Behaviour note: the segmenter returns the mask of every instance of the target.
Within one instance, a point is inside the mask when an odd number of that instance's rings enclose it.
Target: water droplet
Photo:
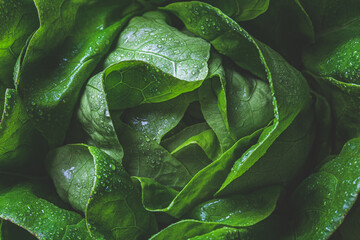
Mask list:
[[[116,166],[114,164],[110,164],[109,166],[112,170],[116,170]]]

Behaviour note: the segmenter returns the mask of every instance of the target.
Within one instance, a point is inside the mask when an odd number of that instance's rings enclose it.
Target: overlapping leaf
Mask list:
[[[104,235],[106,239],[141,239],[156,230],[157,226],[152,215],[144,210],[141,203],[138,190],[131,181],[129,176],[120,164],[97,148],[83,145],[68,145],[53,151],[49,157],[51,164],[49,167],[50,174],[54,181],[57,191],[63,200],[67,201],[75,208],[85,213],[86,223],[92,237],[99,238],[98,234]]]

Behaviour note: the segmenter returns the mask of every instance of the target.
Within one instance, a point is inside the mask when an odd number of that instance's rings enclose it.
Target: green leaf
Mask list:
[[[0,84],[7,88],[14,88],[14,84],[12,80],[12,74],[16,60],[28,37],[39,25],[38,20],[37,10],[32,0],[5,0],[1,2],[0,13],[0,23],[1,21],[0,30]]]
[[[251,191],[267,186],[276,185],[287,186],[303,172],[305,165],[310,155],[313,159],[312,151],[314,142],[314,110],[312,106],[312,102],[309,102],[306,108],[304,108],[291,124],[272,144],[264,155],[242,175],[228,185],[228,187],[221,192],[221,196]]]
[[[256,75],[262,79],[266,79],[266,74],[263,63],[259,60],[259,52],[258,47],[253,40],[244,29],[243,29],[233,20],[227,16],[218,9],[204,3],[196,1],[190,2],[179,2],[170,4],[165,7],[161,8],[174,14],[184,23],[186,28],[194,34],[210,42],[218,52],[231,58],[234,63]]]
[[[201,133],[210,129],[207,123],[198,123],[188,126],[187,126],[182,129],[178,132],[171,136],[165,139],[160,144],[170,152],[172,152],[189,139]]]
[[[109,49],[113,40],[127,21],[127,17],[115,14],[123,5],[109,1],[105,3],[99,1],[90,3],[84,0],[78,1],[72,0],[66,1],[62,0],[50,1],[36,0],[35,3],[39,13],[40,27],[31,38],[21,59],[16,80],[20,94],[24,101],[26,108],[33,123],[46,138],[51,146],[56,146],[62,144],[67,129],[81,88],[101,59]]]
[[[162,144],[174,157],[186,165],[190,172],[194,175],[200,170],[205,167],[220,156],[221,152],[219,143],[217,138],[215,134],[209,127],[206,123],[197,123],[185,128],[179,132],[168,138],[163,141]]]
[[[282,234],[284,227],[288,227],[286,223],[281,220],[276,214],[275,216],[266,219],[253,226],[245,228],[230,228],[222,224],[216,223],[205,222],[189,219],[181,220],[175,223],[170,225],[166,228],[151,237],[150,240],[154,240],[171,239],[177,240],[194,239],[198,240],[207,239],[228,239],[223,237],[227,236],[235,240],[241,239],[256,240],[260,240],[267,239],[272,240],[285,239],[289,240],[292,238],[284,238]],[[229,229],[232,229],[232,234],[228,233]]]
[[[112,118],[112,114],[122,114],[113,110],[122,110],[137,106],[143,103],[149,103],[164,102],[176,97],[185,92],[193,90],[199,86],[201,82],[192,83],[180,80],[160,71],[159,69],[140,61],[125,61],[111,66],[93,77],[89,81],[82,96],[78,113],[79,120],[85,130],[93,140],[95,145],[117,160],[122,161],[123,151],[116,134]],[[184,102],[188,104],[186,96]],[[180,101],[183,97],[178,98]],[[180,112],[177,117],[181,116]],[[118,135],[121,136],[121,131]],[[173,122],[176,124],[177,120]]]
[[[190,240],[201,240],[220,239],[235,240],[239,239],[241,235],[239,232],[241,232],[241,230],[233,228],[223,227],[224,228],[217,229],[205,234],[198,236],[190,238]]]
[[[53,151],[49,156],[51,163],[49,167],[50,174],[55,184],[57,191],[62,199],[68,202],[75,208],[85,213],[87,224],[92,236],[96,238],[98,237],[94,230],[104,235],[106,239],[141,239],[151,233],[156,229],[155,222],[152,215],[144,210],[142,206],[138,190],[133,184],[129,176],[120,164],[97,148],[84,145],[67,145]]]
[[[344,221],[344,217],[353,205],[357,197],[360,190],[360,180],[359,176],[360,166],[360,139],[356,138],[349,141],[345,144],[340,154],[335,158],[324,164],[319,171],[312,174],[303,181],[297,188],[292,198],[294,202],[293,207],[294,213],[293,218],[295,222],[295,229],[296,239],[327,239],[339,226]]]
[[[40,160],[45,156],[45,152],[47,148],[47,144],[41,135],[34,127],[30,121],[25,108],[16,90],[12,89],[7,89],[5,93],[5,98],[4,111],[3,111],[0,123],[0,168],[4,169],[9,168],[13,168],[18,170],[26,165],[26,166],[31,167],[32,171],[37,172],[36,168],[39,167]]]
[[[203,168],[207,165],[205,162],[210,163],[215,160],[220,156],[220,149],[218,141],[214,132],[210,129],[202,132],[188,139],[170,153],[178,159],[183,159],[182,162],[187,161],[194,162],[200,159],[205,159]],[[200,157],[201,154],[204,157]]]
[[[347,83],[360,84],[360,66],[359,61],[360,55],[360,46],[359,42],[360,34],[360,17],[351,22],[343,25],[342,26],[325,31],[318,35],[316,43],[310,46],[304,54],[303,56],[305,67],[312,72],[323,77],[331,77]]]
[[[20,184],[0,191],[0,205],[2,210],[0,214],[0,218],[11,221],[13,223],[24,228],[39,239],[62,239],[66,231],[67,226],[70,225],[76,224],[82,220],[82,217],[78,214],[74,212],[59,208],[50,202],[40,197],[39,190],[39,184],[36,186],[27,184],[23,185]]]
[[[77,118],[83,129],[90,137],[94,145],[99,148],[117,161],[122,163],[123,155],[123,149],[118,140],[111,116],[111,114],[106,99],[103,83],[101,80],[102,73],[99,73],[90,79],[86,85],[83,95],[81,97],[79,106],[77,110]]]
[[[122,122],[115,116],[114,120],[119,141],[123,147],[124,151],[123,165],[127,172],[132,176],[152,178],[160,183],[173,188],[180,189],[192,178],[191,169],[188,169],[186,165],[172,156],[169,152],[156,142],[131,128]]]
[[[154,103],[163,102],[174,98],[183,93],[190,92],[198,88],[201,84],[203,80],[195,81],[181,80],[161,71],[160,69],[156,67],[141,61],[124,61],[112,65],[105,70],[98,80],[103,81],[105,88],[106,95],[110,110],[123,110],[129,108],[138,106],[144,103]]]
[[[236,159],[237,155],[241,154],[250,146],[255,142],[260,134],[261,130],[259,130],[251,135],[243,138],[236,142],[228,151],[224,153],[215,161],[204,168],[196,174],[176,196],[174,196],[174,192],[160,185],[153,181],[148,181],[142,185],[143,189],[142,190],[143,199],[147,199],[149,201],[153,201],[149,204],[145,205],[146,209],[150,211],[163,212],[177,218],[181,217],[198,204],[205,201],[210,200],[222,184]],[[166,204],[156,199],[152,199],[147,196],[151,196],[155,193],[150,193],[153,189],[166,196],[167,201]],[[142,178],[138,179],[141,183]]]
[[[109,54],[105,62],[105,67],[118,62],[129,60],[137,60],[146,62],[158,68],[162,71],[178,79],[190,82],[204,80],[208,72],[207,62],[210,55],[210,44],[202,39],[186,35],[175,28],[169,25],[168,17],[165,13],[159,12],[147,12],[141,17],[134,17],[126,28],[122,32],[120,36],[115,50]]]
[[[255,0],[257,1],[251,0],[213,0],[211,1],[205,1],[208,3],[220,9],[227,15],[236,21],[245,21],[253,19],[257,17],[267,11],[269,4],[269,0]]]
[[[245,73],[239,73],[235,70],[229,67],[226,72],[227,113],[230,131],[236,140],[248,135],[255,131],[268,125],[270,121],[274,118],[274,113],[273,108],[271,91],[269,85],[263,81]]]
[[[234,67],[228,64],[224,71],[220,66],[216,74],[217,78],[205,82],[199,90],[199,96],[203,114],[208,123],[216,133],[222,144],[223,151],[227,150],[235,141],[250,134],[258,129],[266,126],[274,118],[270,87],[264,82],[244,72],[240,73],[235,70]],[[244,112],[249,113],[244,115]]]
[[[358,41],[360,36],[359,18],[351,23],[324,32],[319,35],[316,43],[308,48],[303,57],[304,64],[308,72],[315,79],[314,86],[328,99],[333,111],[336,133],[336,152],[340,149],[346,141],[352,138],[360,136],[359,118],[360,94],[360,66],[359,62],[360,54],[360,45]]]
[[[91,194],[93,185],[94,185],[95,169],[94,162],[90,161],[92,157],[89,152],[84,150],[81,146],[73,145],[68,145],[65,147],[59,148],[51,152],[48,158],[52,162],[48,169],[53,180],[59,195],[63,200],[70,203],[73,208],[80,211],[85,212],[87,204]]]
[[[205,234],[221,228],[225,226],[217,223],[207,223],[195,220],[181,220],[169,226],[151,237],[149,240],[163,240],[167,239],[180,240],[190,239],[197,236]]]
[[[167,6],[163,9],[170,11],[180,18],[189,30],[211,42],[215,49],[221,53],[229,57],[239,66],[249,71],[264,80],[268,79],[273,98],[274,114],[275,118],[272,125],[268,126],[263,132],[257,144],[253,146],[240,158],[235,163],[219,192],[233,181],[239,177],[261,158],[270,146],[275,140],[291,123],[304,106],[309,97],[309,89],[307,84],[301,73],[292,67],[277,53],[265,45],[255,40],[235,22],[220,11],[212,6],[197,2],[189,3],[174,3]],[[203,29],[199,27],[206,19],[210,19],[211,26],[205,25]]]
[[[162,185],[150,178],[142,177],[132,177],[132,178],[135,182],[137,181],[140,185],[142,189],[142,203],[146,210],[151,211],[161,211],[162,208],[166,208],[167,206],[171,204],[172,200],[176,197],[179,192],[170,187]]]
[[[230,148],[237,140],[231,134],[228,120],[227,109],[226,86],[225,72],[224,68],[222,64],[222,57],[218,54],[212,54],[209,65],[209,71],[208,80],[203,83],[199,90],[199,101],[201,105],[201,109],[204,117],[206,121],[216,134],[221,145],[222,152],[223,152]]]
[[[269,187],[246,194],[240,194],[222,198],[210,200],[197,206],[189,213],[189,217],[198,220],[205,222],[215,222],[236,227],[244,227],[254,225],[259,222],[270,216],[270,214],[274,211],[278,199],[280,195],[280,187]]]
[[[191,95],[181,95],[171,100],[154,104],[144,104],[137,107],[126,110],[122,115],[123,121],[135,130],[150,138],[159,143],[163,137],[165,135],[172,129],[177,126],[183,117],[188,107],[189,103],[193,100]]]

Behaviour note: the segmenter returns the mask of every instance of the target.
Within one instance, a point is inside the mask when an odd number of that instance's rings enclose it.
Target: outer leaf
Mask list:
[[[48,158],[51,162],[49,168],[49,172],[53,180],[59,196],[65,201],[70,203],[73,208],[80,211],[85,212],[87,204],[91,194],[94,183],[95,173],[95,167],[90,154],[85,148],[80,145],[67,145],[67,146],[59,148],[51,152]]]
[[[172,239],[176,240],[195,239],[226,239],[221,237],[229,236],[231,240],[233,239],[236,240],[240,239],[257,240],[270,239],[268,240],[287,239],[291,238],[283,238],[281,234],[285,225],[287,228],[287,224],[283,222],[276,216],[267,219],[251,227],[243,228],[236,228],[236,233],[230,234],[230,236],[226,234],[228,227],[218,223],[209,223],[193,220],[188,219],[179,221],[169,226],[150,238],[151,240]],[[213,238],[206,238],[208,237],[215,237]],[[235,229],[234,227],[229,229]]]
[[[0,85],[9,88],[13,88],[14,86],[12,79],[12,73],[17,58],[27,38],[38,26],[38,19],[37,12],[33,0],[5,0],[1,2],[0,13],[0,23],[1,21],[0,30]]]
[[[224,227],[224,228],[217,229],[215,230],[200,236],[195,236],[197,237],[190,238],[190,240],[202,240],[219,239],[236,240],[240,238],[241,236],[240,231],[241,233],[241,230],[233,228]]]
[[[336,150],[339,150],[346,141],[360,135],[359,119],[360,108],[360,66],[359,62],[360,54],[360,46],[359,42],[360,34],[360,26],[359,28],[360,19],[340,27],[330,30],[319,35],[318,42],[309,48],[305,53],[303,57],[305,67],[312,73],[310,73],[315,79],[317,84],[315,86],[320,90],[323,95],[327,97],[334,113],[334,119],[336,127]]]
[[[317,38],[317,42],[309,47],[303,56],[305,67],[312,72],[324,77],[332,77],[338,80],[349,83],[360,84],[360,66],[359,62],[360,54],[360,45],[359,41],[360,37],[360,17],[351,22],[321,33]]]
[[[303,107],[309,96],[309,90],[306,82],[302,75],[283,60],[280,55],[269,48],[265,45],[255,41],[252,37],[235,22],[218,10],[208,5],[198,2],[192,2],[190,3],[176,3],[168,5],[165,9],[174,13],[182,20],[187,28],[194,33],[210,41],[216,50],[232,59],[236,64],[263,79],[268,79],[272,93],[275,119],[273,124],[266,128],[262,134],[257,144],[250,148],[234,165],[226,180],[221,188],[222,190],[230,183],[247,171],[267,150],[274,141],[290,124]],[[211,26],[206,25],[202,25],[205,21],[205,16],[212,23]],[[200,26],[204,26],[203,30]]]
[[[21,59],[16,81],[25,105],[29,113],[30,118],[35,125],[46,138],[52,147],[63,142],[69,123],[80,89],[104,54],[108,51],[113,40],[121,28],[126,22],[126,17],[121,19],[113,13],[119,10],[120,6],[109,1],[105,3],[99,1],[90,3],[83,0],[60,0],[52,1],[36,0],[35,3],[39,13],[40,27],[31,38]]]
[[[274,210],[280,194],[280,187],[269,187],[244,195],[235,195],[223,198],[210,200],[197,206],[189,213],[189,217],[198,220],[206,222],[215,222],[236,227],[244,227],[253,225],[267,218]]]
[[[38,131],[34,127],[30,121],[25,108],[21,100],[18,95],[16,90],[12,89],[7,89],[5,96],[5,104],[0,123],[0,168],[17,168],[17,170],[24,165],[33,165],[38,166],[39,161],[34,160],[41,160],[44,156],[47,145],[45,141]],[[36,171],[34,167],[32,169]]]
[[[159,232],[150,238],[150,240],[163,240],[167,239],[180,240],[190,239],[197,236],[205,234],[221,228],[225,226],[217,223],[205,223],[200,221],[194,220],[182,220],[173,224]]]
[[[175,77],[181,80],[185,80],[191,82],[205,79],[208,72],[207,62],[210,54],[210,44],[202,39],[186,35],[175,28],[169,25],[168,17],[165,13],[159,12],[147,12],[141,17],[134,17],[126,28],[122,32],[119,38],[116,48],[107,58],[105,64],[106,67],[114,63],[129,60],[137,60],[146,62],[158,68],[162,71]]]
[[[17,185],[7,189],[1,189],[0,200],[0,205],[2,210],[0,216],[2,219],[9,220],[17,225],[22,227],[27,230],[39,239],[62,239],[68,225],[76,224],[82,220],[82,217],[77,213],[62,209],[43,199],[37,196],[38,189],[36,187],[29,185]]]
[[[335,158],[326,163],[322,166],[318,172],[314,173],[304,180],[296,190],[293,196],[294,203],[293,208],[295,212],[294,219],[296,222],[295,234],[296,232],[296,239],[327,239],[343,221],[344,217],[353,205],[360,190],[360,139],[353,139],[346,143],[340,154]]]
[[[49,168],[56,187],[59,194],[64,200],[69,201],[73,207],[83,211],[85,214],[87,225],[93,237],[99,238],[98,232],[104,235],[106,239],[141,239],[153,231],[155,222],[151,215],[143,209],[140,200],[139,192],[132,183],[127,173],[123,170],[122,166],[100,150],[94,147],[88,147],[84,145],[69,145],[56,149],[49,157],[52,162]]]
[[[220,9],[227,15],[233,19],[237,21],[245,21],[253,19],[257,17],[267,11],[269,4],[269,0],[255,0],[257,1],[251,0],[214,0],[210,1],[205,1],[212,5]]]

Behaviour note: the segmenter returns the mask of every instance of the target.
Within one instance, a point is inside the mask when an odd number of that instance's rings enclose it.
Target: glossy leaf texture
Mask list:
[[[304,64],[311,77],[316,81],[314,85],[328,100],[332,106],[336,128],[336,136],[335,143],[337,152],[345,142],[350,139],[359,136],[359,120],[360,74],[359,66],[360,50],[360,46],[358,42],[360,34],[359,20],[358,19],[341,26],[323,32],[319,35],[316,43],[308,48],[303,57]]]
[[[47,148],[47,144],[45,140],[39,132],[35,128],[28,117],[26,110],[21,99],[15,89],[7,89],[4,95],[4,109],[0,120],[0,169],[4,170],[7,169],[13,169],[18,171],[22,168],[27,169],[23,166],[31,167],[27,171],[36,173],[40,171],[37,169],[42,162],[41,160],[45,156]]]
[[[215,230],[220,229],[225,226],[220,224],[214,223],[207,223],[195,220],[183,220],[176,223],[175,223],[164,229],[150,238],[152,240],[158,240],[167,239],[171,238],[175,240],[190,239],[197,236],[206,234]],[[174,235],[175,232],[180,234],[178,234]]]
[[[118,3],[110,1],[105,2],[95,1],[91,3],[84,1],[67,1],[61,0],[49,2],[40,0],[35,2],[39,14],[40,26],[29,41],[20,59],[18,71],[16,75],[16,83],[32,122],[46,138],[52,147],[62,144],[70,121],[78,95],[82,86],[89,77],[97,64],[109,49],[112,42],[127,20],[126,9],[121,10],[119,15],[115,13],[122,9],[124,3]]]
[[[235,22],[214,7],[198,2],[190,3],[176,3],[168,5],[165,9],[177,15],[184,23],[189,30],[211,42],[215,49],[221,53],[229,57],[239,66],[249,71],[264,80],[268,80],[273,96],[273,100],[274,114],[275,118],[273,124],[266,128],[260,137],[258,143],[245,152],[242,157],[235,162],[232,169],[220,190],[224,189],[229,184],[245,172],[261,157],[280,134],[286,129],[303,107],[309,96],[307,83],[301,74],[282,59],[281,56],[265,45],[255,40],[243,29]],[[212,23],[209,28],[205,25],[206,19]],[[290,84],[292,93],[288,93],[289,88]]]
[[[293,215],[296,239],[327,239],[344,220],[344,217],[355,202],[360,190],[359,177],[359,171],[360,167],[359,162],[360,140],[357,138],[347,142],[338,156],[326,163],[316,172],[307,177],[296,189],[292,198],[294,215]]]
[[[183,33],[170,25],[169,18],[165,12],[147,12],[141,17],[133,17],[126,28],[122,32],[120,36],[115,50],[110,53],[105,62],[105,67],[118,62],[129,60],[135,60],[144,61],[179,79],[191,82],[194,81],[203,80],[207,75],[207,62],[209,58],[210,51],[210,44],[200,38],[196,38]]]
[[[231,194],[251,191],[262,187],[274,185],[287,186],[302,174],[309,158],[313,159],[314,156],[311,150],[314,144],[314,110],[312,106],[313,102],[308,102],[307,107],[303,109],[291,124],[273,143],[262,157],[241,176],[228,185],[227,189],[223,190],[219,195],[227,195]]]
[[[270,0],[254,0],[256,1],[250,0],[216,0],[214,1],[204,1],[220,9],[227,15],[236,21],[244,21],[251,20],[266,12],[268,9]]]
[[[124,166],[131,176],[147,177],[151,178],[163,184],[180,190],[192,177],[191,170],[189,170],[185,164],[172,156],[167,150],[153,140],[132,129],[119,121],[116,124],[120,142],[122,144],[125,153],[123,161]]]
[[[240,194],[222,198],[210,200],[195,207],[189,214],[190,218],[206,222],[216,222],[235,227],[241,227],[252,226],[268,217],[274,210],[276,206],[276,203],[280,195],[280,187],[269,187],[246,194]]]
[[[245,72],[238,71],[234,66],[226,63],[224,67],[220,62],[222,58],[217,58],[212,61],[210,68],[212,68],[209,77],[209,81],[206,81],[199,90],[199,98],[203,115],[207,122],[217,135],[223,151],[225,151],[239,139],[250,134],[256,130],[267,125],[274,117],[271,93],[269,85],[263,81],[250,75]],[[248,112],[245,116],[244,112]]]
[[[0,86],[7,88],[14,88],[13,80],[13,71],[16,60],[20,53],[20,52],[28,37],[38,26],[38,15],[33,1],[29,0],[22,1],[16,0],[8,0],[6,1],[2,1],[0,7],[0,20],[1,24],[0,29]]]
[[[159,143],[162,141],[163,137],[178,125],[182,119],[189,105],[192,101],[196,100],[197,95],[191,93],[187,95],[181,95],[175,98],[168,101],[162,102],[155,104],[143,104],[137,107],[129,109],[125,111],[121,114],[123,121],[136,131],[141,132],[146,136],[151,139]]]
[[[186,239],[311,240],[358,239],[358,230],[360,179],[360,138],[359,6],[356,1],[322,0],[242,0],[184,1],[162,0],[90,0],[23,0],[0,0],[0,239]]]
[[[138,190],[131,181],[129,176],[120,164],[97,148],[84,145],[67,145],[53,151],[49,156],[50,163],[49,170],[51,176],[55,184],[58,193],[63,200],[70,203],[72,207],[85,213],[86,224],[90,231],[91,237],[98,238],[99,233],[106,237],[104,239],[141,239],[155,231],[157,227],[152,215],[144,210],[141,203]]]
[[[214,239],[229,239],[233,240],[238,239],[247,239],[252,240],[267,239],[272,240],[279,239],[279,234],[283,229],[279,228],[281,222],[285,226],[278,217],[272,217],[255,225],[251,227],[243,228],[233,228],[217,223],[204,222],[195,220],[189,219],[182,220],[170,225],[166,228],[154,235],[150,238],[151,240],[172,239],[178,240],[193,239],[197,240]]]
[[[169,186],[180,187],[184,186],[191,177],[188,171],[181,162],[171,156],[166,150],[150,137],[148,132],[140,133],[122,122],[120,109],[124,110],[133,106],[137,106],[143,103],[160,102],[173,98],[182,93],[189,91],[202,82],[193,83],[179,80],[146,63],[137,61],[125,61],[111,66],[91,79],[87,85],[79,107],[79,119],[86,132],[92,137],[94,144],[108,153],[118,161],[123,161],[124,166],[131,175],[146,177],[156,177],[165,180],[160,182],[169,184]],[[179,101],[186,107],[192,99],[180,96],[172,101]],[[133,101],[127,97],[128,92],[134,98]],[[128,153],[122,159],[123,149]],[[158,88],[158,91],[153,91],[152,88]],[[118,98],[123,95],[124,99]],[[112,105],[107,105],[112,101]],[[142,81],[146,79],[147,82]],[[128,84],[132,85],[130,88]],[[137,92],[140,94],[133,94]]]
[[[222,239],[235,240],[240,238],[241,236],[240,231],[241,233],[241,230],[232,228],[225,227],[223,228],[217,229],[208,233],[198,236],[190,238],[190,239],[194,240],[209,239]]]
[[[75,235],[69,232],[77,225],[81,223],[83,218],[80,214],[59,207],[44,198],[44,194],[48,195],[50,193],[44,192],[41,188],[41,184],[36,184],[25,183],[1,189],[0,200],[1,209],[2,209],[0,216],[2,219],[7,220],[28,231],[38,239],[71,239]],[[84,239],[91,239],[86,228],[81,228],[76,232],[76,236],[84,236]],[[13,234],[19,233],[16,230]]]
[[[183,216],[194,207],[202,202],[212,199],[213,196],[219,188],[226,177],[236,159],[236,156],[243,153],[248,148],[255,143],[259,136],[261,129],[251,135],[243,138],[238,141],[228,150],[220,156],[213,162],[202,169],[178,192],[173,189],[162,185],[151,179],[147,179],[137,178],[142,188],[142,197],[144,206],[148,211],[161,212],[167,213],[171,216],[178,218]],[[160,196],[167,201],[159,201],[159,199],[152,196]]]

